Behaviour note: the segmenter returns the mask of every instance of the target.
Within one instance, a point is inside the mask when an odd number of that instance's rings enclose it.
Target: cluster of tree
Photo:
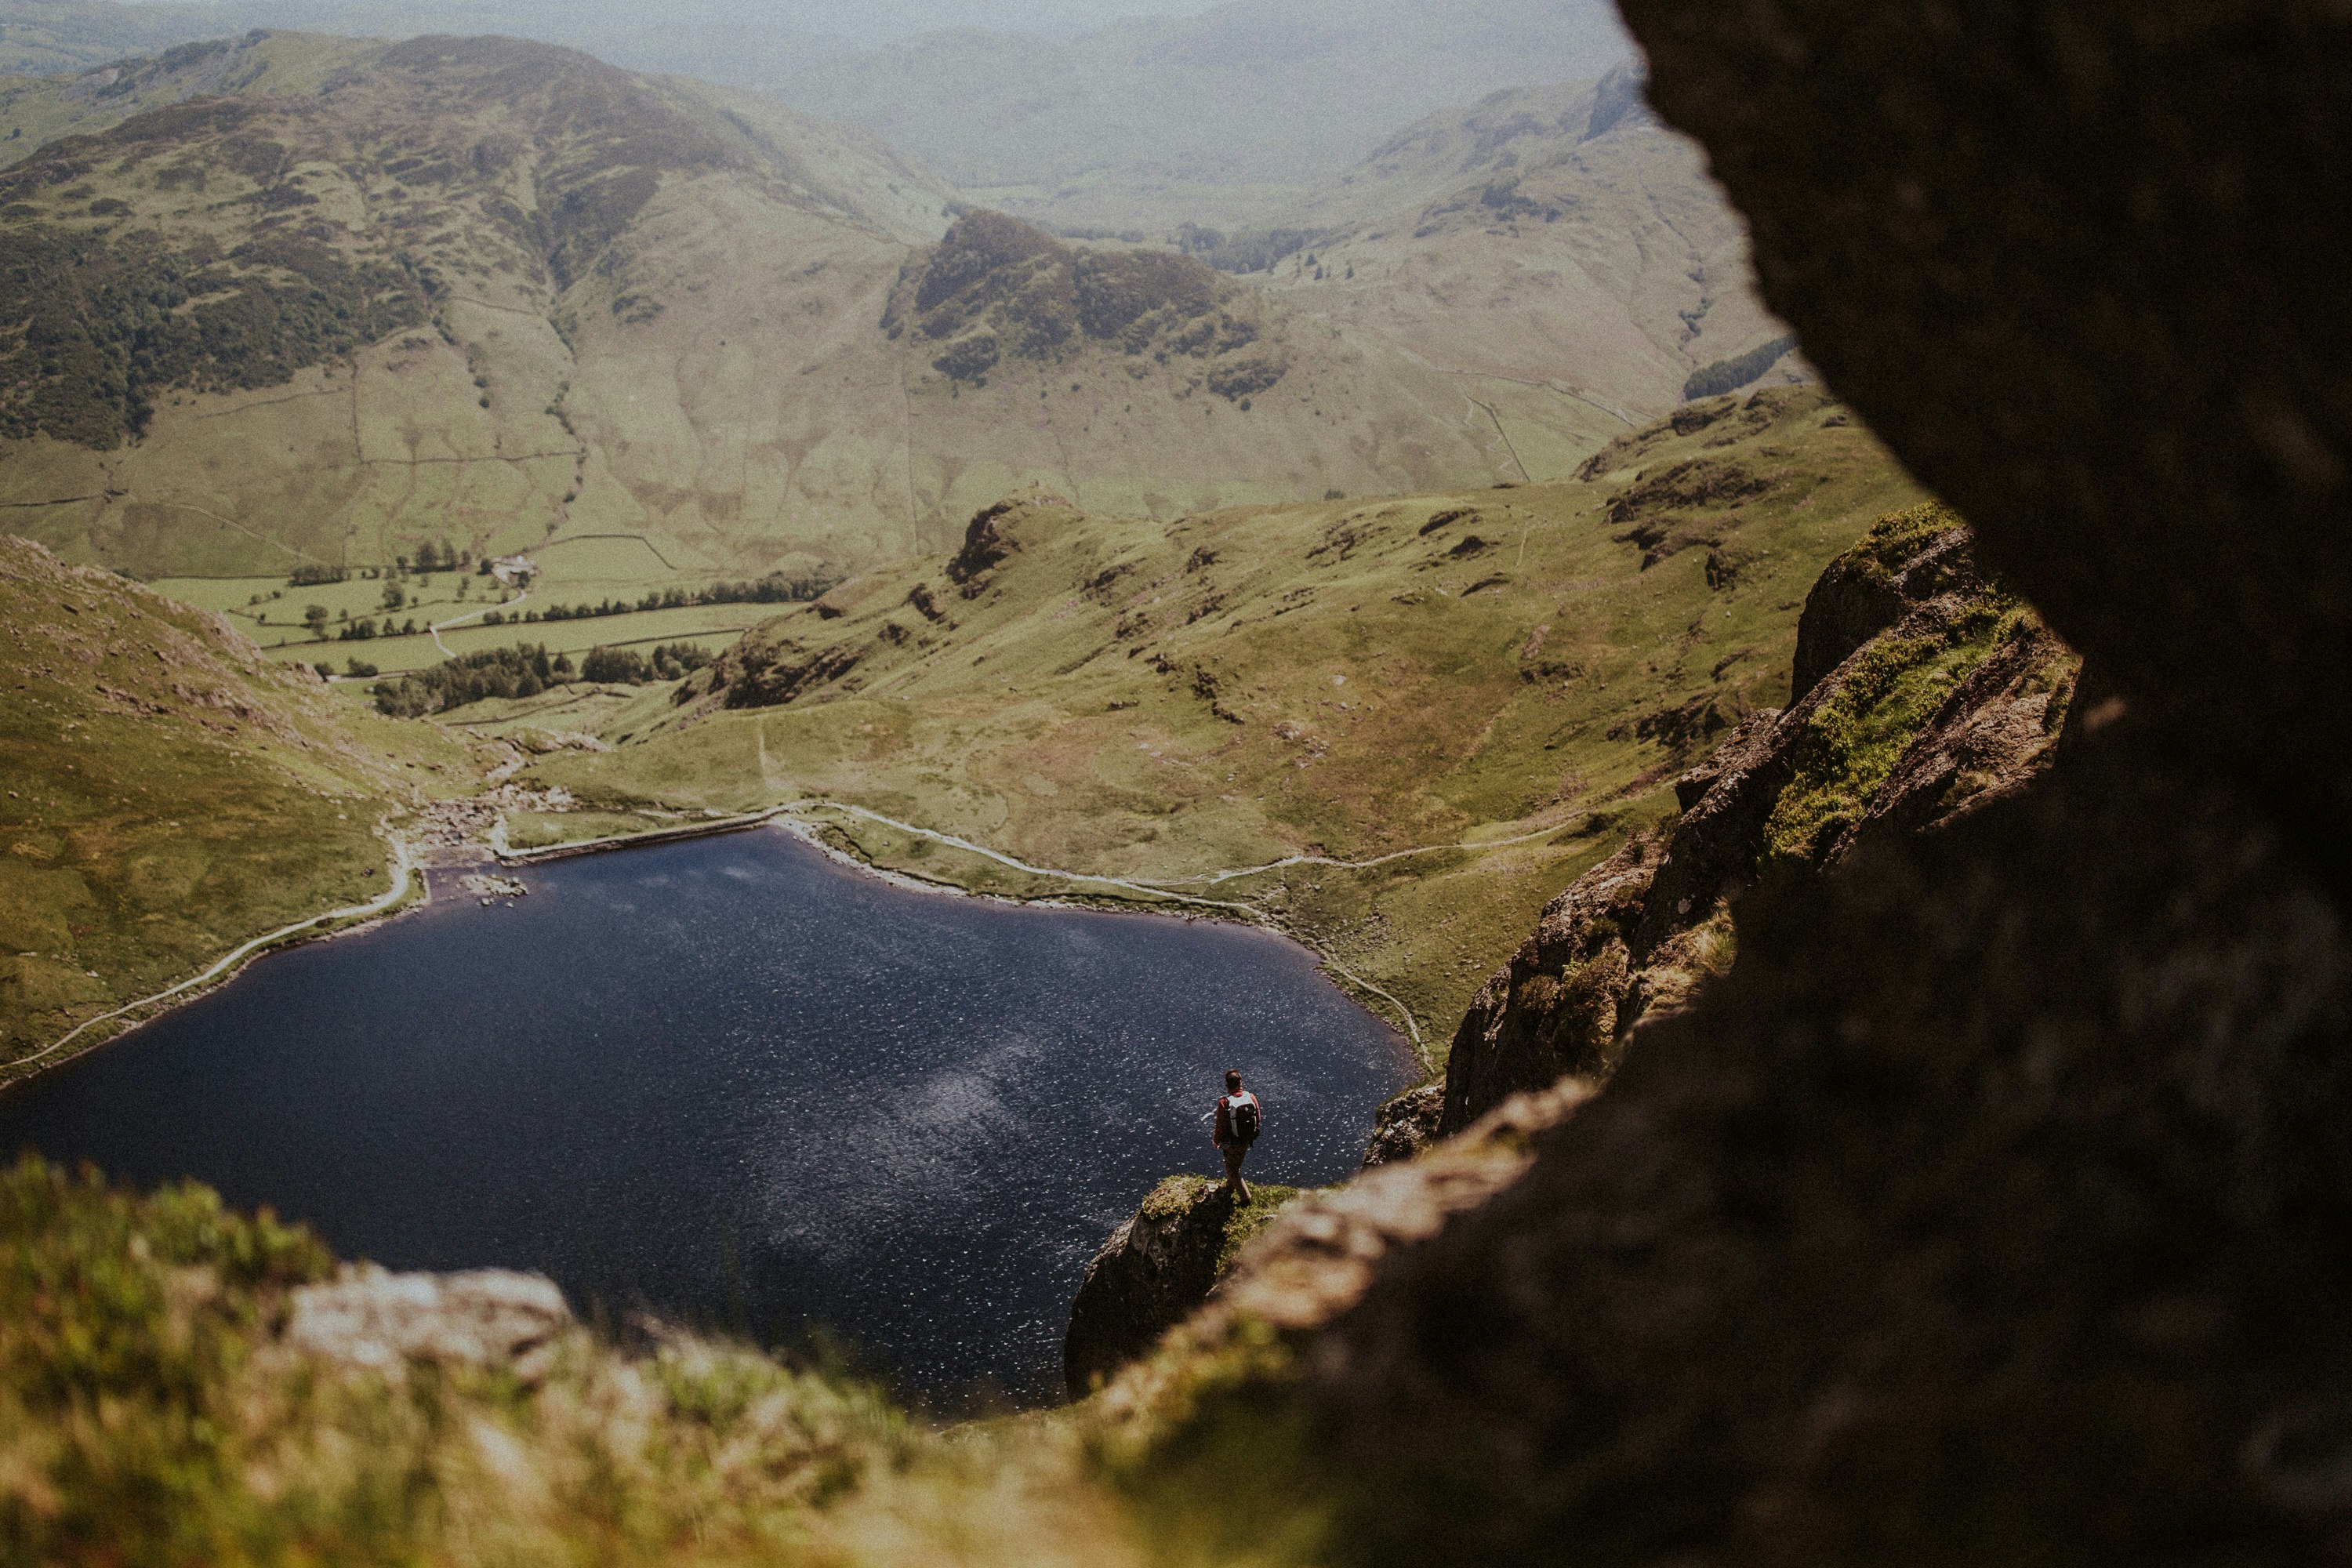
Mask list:
[[[574,679],[604,684],[635,685],[679,679],[713,662],[710,653],[684,642],[658,646],[646,654],[629,648],[600,647],[588,652],[576,668],[569,655],[550,653],[543,645],[523,644],[463,655],[431,668],[377,683],[371,690],[379,711],[395,718],[426,717],[488,699],[530,698]],[[350,674],[373,677],[376,668],[351,659]],[[331,665],[317,665],[321,675],[332,675]]]
[[[398,570],[424,574],[440,571],[455,571],[463,569],[471,563],[471,551],[461,551],[446,538],[437,544],[429,541],[419,545],[415,557],[395,556]]]
[[[543,646],[519,644],[512,647],[463,655],[433,667],[376,684],[371,690],[379,711],[393,717],[408,718],[428,716],[488,699],[529,698],[573,678],[575,670],[568,655],[551,655]]]
[[[1236,274],[1270,272],[1283,261],[1306,249],[1318,238],[1313,232],[1293,229],[1277,229],[1232,235],[1188,223],[1181,226],[1175,237],[1178,247],[1183,254],[1199,258],[1219,271]]]
[[[354,261],[301,230],[264,231],[225,253],[216,241],[109,225],[87,229],[35,223],[15,225],[0,252],[0,299],[9,301],[10,331],[0,339],[0,384],[11,392],[0,407],[0,438],[25,439],[42,435],[106,451],[145,431],[159,395],[175,386],[207,393],[283,385],[303,368],[346,355],[425,319],[424,297],[413,280],[389,262]],[[67,137],[0,174],[0,205],[16,209],[23,195],[79,180],[98,167],[99,141]],[[146,134],[160,141],[236,108],[186,104],[157,111],[174,120],[152,124]]]
[[[386,637],[415,635],[420,629],[415,618],[410,618],[404,624],[395,624],[388,615],[380,625],[373,618],[352,619],[346,611],[343,623],[335,634],[335,639],[347,642],[372,640],[380,635]],[[313,605],[306,607],[303,623],[314,641],[329,641],[330,614],[324,606]]]
[[[1797,346],[1795,337],[1783,335],[1733,358],[1717,361],[1697,370],[1687,379],[1682,394],[1685,401],[1693,401],[1737,391],[1760,378]]]
[[[659,646],[645,656],[632,649],[599,647],[591,651],[583,660],[582,678],[590,682],[633,685],[678,679],[712,663],[712,656],[691,644],[678,643]]]
[[[551,605],[541,610],[525,610],[518,618],[519,623],[565,621],[680,608],[736,604],[807,603],[817,599],[841,581],[838,577],[775,574],[756,581],[716,583],[698,589],[672,588],[652,591],[634,602],[609,598],[596,605]]]
[[[341,566],[320,564],[303,564],[295,568],[288,579],[288,586],[302,587],[339,584],[348,580],[348,571]]]

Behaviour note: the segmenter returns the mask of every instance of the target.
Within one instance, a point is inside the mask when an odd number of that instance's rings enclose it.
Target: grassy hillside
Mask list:
[[[910,240],[938,230],[944,193],[861,138],[751,100],[646,80],[541,45],[331,45],[318,92],[194,100],[48,145],[0,179],[13,291],[37,305],[35,324],[0,351],[29,382],[0,406],[0,485],[22,529],[76,554],[156,574],[261,573],[306,562],[389,560],[406,542],[449,533],[478,551],[513,549],[570,532],[654,532],[703,564],[785,556],[803,544],[864,554],[908,541],[877,537],[871,510],[780,516],[789,489],[823,489],[828,465],[820,439],[750,462],[739,401],[719,429],[700,430],[679,403],[726,380],[703,356],[757,355],[771,375],[806,363],[841,335],[865,340]],[[317,41],[277,36],[239,45],[246,57],[319,52]],[[741,294],[703,304],[708,278],[728,279]],[[881,462],[860,430],[856,462]]]
[[[658,1564],[971,1565],[1109,1568],[1148,1561],[1130,1521],[1085,1473],[1066,1421],[1010,1421],[944,1436],[909,1422],[871,1389],[782,1364],[746,1349],[671,1335],[631,1356],[578,1329],[549,1343],[535,1374],[444,1361],[362,1370],[297,1351],[282,1339],[295,1293],[332,1275],[332,1259],[308,1232],[223,1212],[215,1196],[191,1186],[138,1198],[28,1163],[0,1174],[0,1559],[25,1563]]]
[[[1585,455],[1557,441],[1562,405],[1646,420],[1675,407],[1694,372],[1781,334],[1754,290],[1744,225],[1715,188],[1697,147],[1658,123],[1642,104],[1639,78],[1623,70],[1592,85],[1513,90],[1412,126],[1284,221],[1287,233],[1235,235],[1214,253],[1222,265],[1265,266],[1265,282],[1293,306],[1457,372],[1471,395],[1488,405],[1531,473],[1561,472]]]
[[[246,940],[327,910],[362,903],[387,889],[386,847],[374,833],[379,821],[424,799],[469,787],[477,775],[461,743],[435,730],[379,721],[331,698],[313,676],[275,667],[220,622],[108,574],[68,566],[20,538],[0,542],[0,1072],[84,1020],[157,992],[204,968]]]
[[[1097,515],[1034,491],[983,516],[959,552],[877,571],[764,626],[674,694],[539,700],[510,715],[519,724],[600,731],[618,751],[543,758],[535,776],[568,786],[606,814],[516,823],[517,843],[612,828],[612,813],[739,812],[799,799],[833,800],[961,837],[1034,867],[1160,885],[1169,893],[1237,904],[1287,927],[1403,1004],[1429,1041],[1441,1041],[1484,975],[1522,939],[1542,904],[1640,823],[1672,809],[1671,776],[1743,712],[1784,702],[1798,610],[1822,567],[1914,491],[1875,443],[1813,390],[1702,404],[1600,456],[1590,478],[1543,487],[1209,512],[1170,525]],[[871,819],[839,818],[842,839],[882,865],[1013,894],[1070,892],[1181,907],[1140,890],[1036,876]],[[1312,863],[1221,877],[1300,855],[1372,867]]]

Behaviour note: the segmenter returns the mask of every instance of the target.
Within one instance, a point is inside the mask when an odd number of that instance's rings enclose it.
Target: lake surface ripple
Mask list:
[[[584,1312],[646,1310],[779,1344],[829,1327],[913,1393],[950,1401],[988,1387],[1024,1404],[1055,1397],[1066,1310],[1091,1252],[1162,1174],[1219,1169],[1206,1121],[1224,1067],[1242,1066],[1269,1107],[1253,1178],[1322,1185],[1355,1169],[1376,1103],[1409,1081],[1409,1059],[1387,1026],[1344,998],[1300,947],[1257,929],[1153,917],[1030,908],[913,891],[845,868],[778,830],[561,861],[521,874],[533,896],[485,909],[441,879],[435,904],[373,932],[268,957],[234,983],[116,1043],[0,1097],[0,1152],[28,1148],[145,1184],[194,1175],[237,1204],[313,1223],[340,1252],[401,1268],[516,1268],[547,1272]]]

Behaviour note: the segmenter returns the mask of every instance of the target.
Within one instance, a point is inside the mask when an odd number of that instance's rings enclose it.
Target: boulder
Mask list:
[[[332,1282],[304,1286],[294,1292],[283,1342],[297,1352],[345,1365],[398,1374],[411,1363],[509,1369],[529,1379],[542,1374],[555,1342],[576,1325],[558,1287],[543,1277],[498,1269],[450,1274],[392,1273],[373,1265],[346,1266]]]
[[[1429,1083],[1412,1089],[1381,1105],[1376,1112],[1374,1131],[1369,1142],[1362,1163],[1366,1169],[1414,1157],[1438,1136],[1444,1107],[1444,1089],[1442,1083]]]

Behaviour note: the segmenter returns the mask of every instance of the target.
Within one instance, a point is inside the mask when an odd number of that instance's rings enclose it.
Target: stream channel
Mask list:
[[[1376,1104],[1410,1080],[1411,1058],[1388,1026],[1345,998],[1299,946],[1255,928],[944,897],[873,878],[776,829],[561,860],[520,873],[531,895],[485,907],[437,871],[434,903],[368,932],[266,957],[229,984],[111,1044],[0,1096],[0,1153],[28,1148],[145,1185],[192,1175],[241,1205],[312,1223],[339,1252],[400,1268],[515,1268],[548,1273],[583,1312],[617,1321],[635,1310],[789,1346],[828,1332],[912,1395],[952,1405],[988,1394],[1029,1405],[1058,1395],[1060,1336],[1088,1257],[1162,1174],[1219,1169],[1207,1122],[1224,1067],[1242,1066],[1268,1108],[1252,1178],[1301,1185],[1339,1181],[1356,1167]]]

